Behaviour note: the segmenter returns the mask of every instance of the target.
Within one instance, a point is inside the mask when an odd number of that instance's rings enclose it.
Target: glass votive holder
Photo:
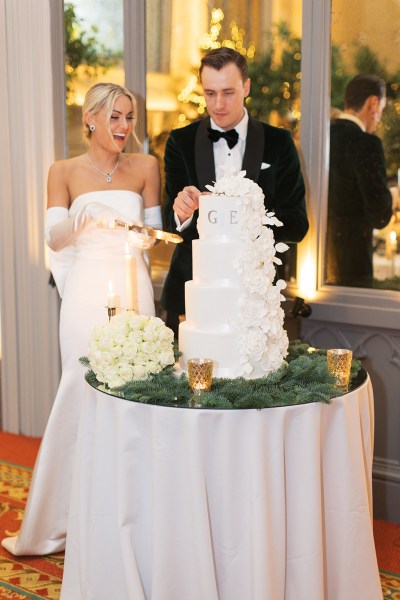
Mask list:
[[[212,385],[213,360],[208,358],[191,358],[187,360],[189,387],[194,394],[199,394],[210,390]]]
[[[336,387],[344,391],[347,391],[350,379],[352,359],[353,354],[351,350],[345,349],[327,349],[327,355],[328,371],[335,377],[336,383]]]

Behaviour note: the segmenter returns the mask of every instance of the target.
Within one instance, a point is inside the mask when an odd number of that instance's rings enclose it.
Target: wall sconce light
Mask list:
[[[307,304],[305,303],[304,299],[300,297],[295,297],[293,307],[291,311],[291,315],[294,317],[300,316],[306,318],[310,316],[312,312],[312,311],[311,307]]]

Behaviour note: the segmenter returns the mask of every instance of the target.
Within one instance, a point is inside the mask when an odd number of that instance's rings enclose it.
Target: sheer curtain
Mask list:
[[[59,379],[58,324],[58,300],[56,291],[48,285],[43,228],[46,199],[46,182],[48,167],[54,159],[54,141],[50,2],[46,0],[20,0],[16,2],[0,0],[0,78],[2,82],[0,105],[2,120],[2,139],[0,147],[0,191],[2,210],[0,225],[0,292],[2,349],[1,398],[2,428],[7,431],[36,436],[42,435],[50,411]]]

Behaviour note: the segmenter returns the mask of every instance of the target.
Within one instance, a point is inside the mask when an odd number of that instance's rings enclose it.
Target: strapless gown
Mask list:
[[[107,321],[107,304],[109,280],[113,285],[114,290],[121,298],[121,306],[125,306],[125,259],[127,232],[123,229],[102,229],[91,223],[81,233],[73,247],[69,249],[71,264],[62,285],[63,289],[60,318],[60,341],[62,368],[61,380],[42,442],[34,470],[22,526],[18,536],[4,539],[1,544],[14,555],[38,555],[55,553],[64,550],[74,454],[80,410],[88,385],[84,380],[85,369],[79,362],[79,358],[87,354],[89,336],[94,326]],[[132,191],[94,191],[77,197],[70,208],[70,216],[90,202],[99,202],[115,209],[130,219],[143,219],[143,205],[141,196]],[[138,298],[138,312],[142,314],[155,315],[153,291],[148,267],[140,250],[131,247],[130,253],[136,257]]]

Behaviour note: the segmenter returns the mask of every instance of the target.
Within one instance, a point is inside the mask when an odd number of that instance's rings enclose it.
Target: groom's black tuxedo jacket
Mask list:
[[[283,222],[283,226],[274,229],[275,241],[298,242],[302,240],[308,229],[308,223],[305,205],[305,189],[298,156],[291,134],[286,130],[267,125],[250,117],[249,121],[242,169],[246,171],[246,176],[256,182],[264,191],[266,208],[275,212],[277,218]],[[207,128],[210,124],[210,118],[205,118],[186,127],[172,131],[167,141],[164,159],[165,165],[167,199],[165,209],[165,224],[169,231],[176,232],[173,205],[177,195],[185,186],[192,185],[203,191],[215,181],[215,171],[213,151],[213,142],[209,140]],[[198,210],[194,212],[192,223],[180,234],[185,240],[176,247],[164,287],[161,302],[165,309],[180,314],[185,314],[184,293],[184,283],[192,278],[192,240],[198,238],[197,225]]]

